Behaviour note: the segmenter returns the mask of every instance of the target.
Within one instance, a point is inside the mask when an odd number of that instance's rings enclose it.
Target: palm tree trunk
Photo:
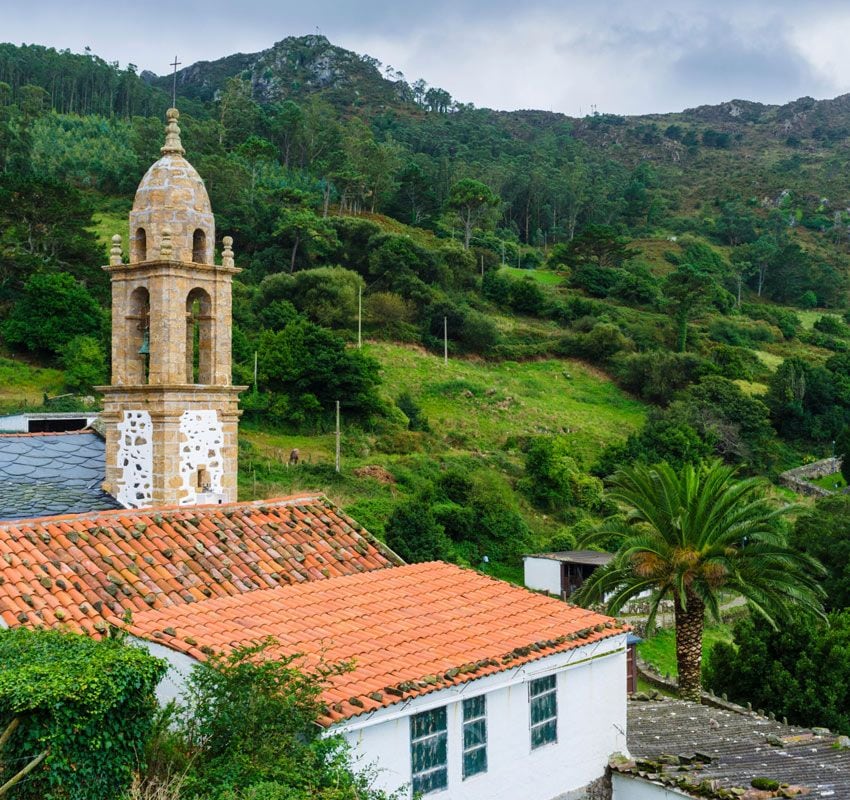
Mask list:
[[[679,599],[675,600],[676,653],[677,660],[679,695],[683,699],[699,702],[702,688],[701,680],[702,639],[704,623],[704,602],[689,589],[686,593],[687,608],[684,608]]]

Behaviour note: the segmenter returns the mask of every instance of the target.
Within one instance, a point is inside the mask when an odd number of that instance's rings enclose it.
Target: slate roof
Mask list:
[[[704,781],[713,781],[715,790],[739,788],[748,792],[739,796],[746,798],[786,797],[791,795],[756,791],[750,787],[752,778],[762,777],[807,790],[804,794],[809,797],[850,798],[850,751],[836,746],[837,735],[830,735],[823,729],[808,729],[785,725],[751,712],[720,709],[677,700],[666,699],[659,701],[630,701],[628,711],[628,745],[633,761],[612,768],[630,775],[642,770],[647,780],[685,788],[674,781],[687,781],[694,790]],[[684,756],[683,761],[691,761],[696,754],[697,758],[694,764],[676,763],[677,757]],[[712,798],[719,795],[695,792],[695,796]],[[706,763],[699,763],[700,754],[710,758]],[[667,765],[659,763],[659,759],[668,761]]]
[[[558,561],[564,563],[593,566],[603,566],[609,563],[613,560],[613,554],[604,552],[584,550],[549,552],[525,555],[526,558],[540,558]]]
[[[307,667],[353,661],[353,670],[332,677],[323,695],[326,707],[322,722],[327,725],[417,696],[509,669],[554,654],[627,633],[628,626],[610,618],[453,565],[434,561],[210,600],[190,606],[181,605],[135,614],[129,628],[135,634],[203,660],[211,652],[224,652],[271,637],[279,643],[271,653],[304,654]]]
[[[96,634],[107,629],[106,623],[131,612],[195,603],[200,600],[394,566],[401,560],[321,496],[306,496],[224,505],[114,511],[0,523],[0,618],[6,625],[63,626]]]
[[[0,435],[0,520],[8,520],[120,508],[120,504],[100,488],[105,476],[105,445],[102,439],[91,431],[65,433]]]

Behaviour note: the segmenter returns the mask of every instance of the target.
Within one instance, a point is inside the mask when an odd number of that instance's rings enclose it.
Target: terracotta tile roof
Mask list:
[[[279,643],[271,652],[305,655],[306,668],[354,660],[354,670],[332,678],[324,694],[326,712],[323,722],[329,724],[432,691],[509,669],[524,663],[627,632],[628,626],[596,613],[448,564],[432,562],[206,601],[198,604],[136,613],[129,628],[135,634],[202,659],[212,652],[224,652],[271,636]]]
[[[154,608],[162,608],[251,591],[385,568],[403,562],[323,497],[303,496],[252,503],[101,512],[0,523],[0,625],[63,625],[93,633],[106,630],[105,620]]]

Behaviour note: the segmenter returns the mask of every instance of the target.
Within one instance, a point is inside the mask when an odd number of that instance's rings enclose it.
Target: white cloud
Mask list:
[[[87,45],[103,57],[163,73],[176,52],[184,64],[263,49],[285,36],[312,33],[318,28],[336,44],[369,54],[403,71],[409,80],[421,77],[450,91],[457,99],[502,109],[533,107],[585,114],[593,103],[601,111],[624,113],[660,112],[740,97],[767,102],[784,102],[803,94],[823,96],[844,91],[850,84],[850,11],[839,0],[813,0],[804,4],[791,0],[557,0],[432,0],[415,4],[386,0],[242,0],[237,6],[229,0],[150,0],[143,4],[121,0],[35,0],[24,6],[14,0],[0,0],[1,37],[16,42],[27,41],[80,51]]]

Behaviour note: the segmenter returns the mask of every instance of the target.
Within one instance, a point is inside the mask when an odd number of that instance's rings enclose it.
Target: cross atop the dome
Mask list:
[[[172,107],[176,109],[176,85],[177,67],[183,63],[177,60],[177,55],[175,55],[175,60],[169,64],[173,67],[173,94]]]

